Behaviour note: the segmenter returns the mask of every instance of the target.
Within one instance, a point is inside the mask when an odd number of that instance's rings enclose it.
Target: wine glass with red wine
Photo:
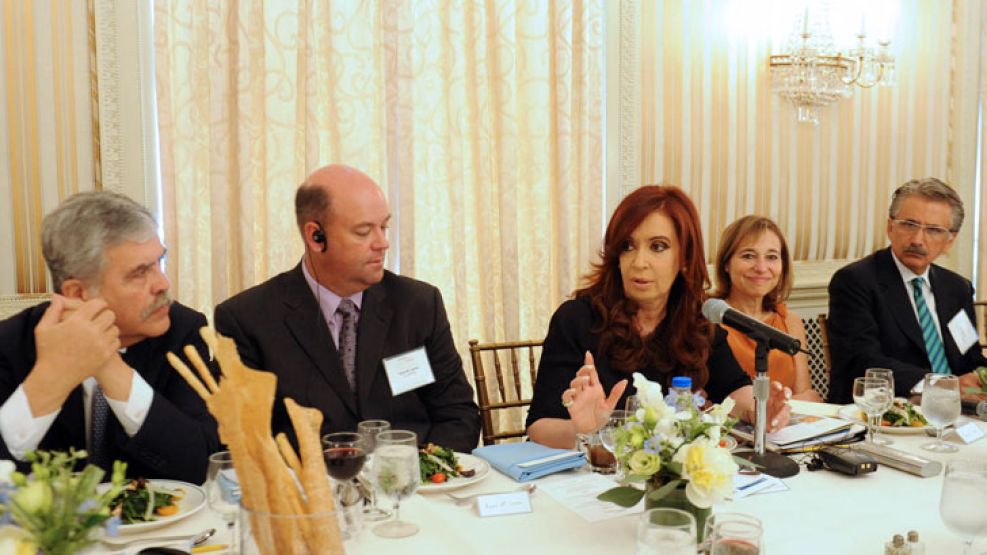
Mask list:
[[[329,475],[340,482],[348,482],[358,475],[366,461],[367,453],[362,435],[354,432],[338,432],[326,435],[322,439],[325,460]]]

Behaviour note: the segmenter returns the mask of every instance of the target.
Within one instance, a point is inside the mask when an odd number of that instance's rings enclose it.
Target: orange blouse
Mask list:
[[[732,327],[720,324],[728,333],[727,340],[733,354],[742,369],[753,379],[756,375],[754,360],[756,344],[754,340]],[[768,357],[768,375],[771,380],[778,381],[785,386],[794,389],[796,376],[794,356],[790,355],[778,350],[770,350]],[[776,311],[765,323],[785,333],[789,333],[785,320],[787,313],[787,308],[785,304],[780,304],[776,307]]]

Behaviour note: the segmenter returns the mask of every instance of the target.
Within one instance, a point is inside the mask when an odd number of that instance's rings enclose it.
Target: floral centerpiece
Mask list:
[[[111,518],[110,504],[124,488],[126,463],[115,461],[110,486],[104,489],[97,488],[105,474],[103,470],[90,464],[80,472],[75,471],[76,463],[87,457],[86,451],[73,450],[68,453],[36,451],[25,455],[31,465],[31,473],[27,475],[13,470],[13,465],[7,461],[5,476],[0,476],[0,525],[0,541],[15,553],[37,553],[45,555],[66,555],[74,553],[95,541],[92,533],[99,525],[108,527],[112,536],[117,518]]]
[[[728,415],[735,404],[730,398],[702,413],[692,402],[687,409],[677,411],[673,405],[667,404],[659,384],[650,381],[638,372],[633,377],[640,408],[627,416],[625,425],[615,430],[614,451],[622,472],[621,486],[600,494],[599,499],[627,507],[635,505],[646,495],[645,507],[670,506],[683,509],[695,515],[697,520],[697,533],[701,535],[712,504],[722,501],[734,492],[733,480],[740,465],[751,463],[733,457],[729,450],[721,445],[721,438],[737,421]],[[644,488],[634,487],[644,483]]]

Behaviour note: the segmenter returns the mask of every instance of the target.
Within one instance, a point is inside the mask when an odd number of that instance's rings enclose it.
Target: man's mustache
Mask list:
[[[928,253],[926,249],[922,247],[918,246],[908,246],[903,250],[907,254],[914,254],[922,256],[926,256]]]
[[[142,321],[147,319],[157,310],[164,306],[168,306],[174,301],[167,292],[161,292],[154,300],[141,314],[140,318]]]

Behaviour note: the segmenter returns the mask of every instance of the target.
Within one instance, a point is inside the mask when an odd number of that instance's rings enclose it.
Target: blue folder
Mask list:
[[[529,441],[518,443],[508,443],[486,446],[474,449],[473,454],[488,461],[494,468],[520,482],[530,481],[547,475],[583,466],[587,461],[584,452],[552,448]]]

